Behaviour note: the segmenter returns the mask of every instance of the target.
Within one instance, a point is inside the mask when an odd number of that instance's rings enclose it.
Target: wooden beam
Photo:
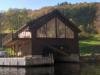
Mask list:
[[[55,18],[55,34],[57,39],[58,36],[57,31],[59,30],[57,30],[58,28],[57,18]]]

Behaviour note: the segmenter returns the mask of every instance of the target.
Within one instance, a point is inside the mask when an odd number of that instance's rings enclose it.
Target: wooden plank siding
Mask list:
[[[62,46],[66,47],[64,49],[66,53],[75,53],[79,54],[79,49],[78,45],[79,47],[78,40],[79,42],[78,35],[78,34],[80,31],[76,26],[61,14],[58,10],[54,10],[54,11],[48,13],[43,16],[40,17],[34,20],[29,21],[26,25],[21,28],[16,32],[17,38],[18,39],[13,40],[10,42],[11,44],[8,43],[3,46],[5,46],[14,47],[16,52],[20,51],[18,50],[22,51],[23,56],[32,55],[42,55],[43,53],[43,49],[48,46],[47,45],[55,47],[58,46]],[[22,38],[18,37],[18,33],[19,34],[23,32],[28,30],[31,34],[31,38],[29,37],[24,37]]]

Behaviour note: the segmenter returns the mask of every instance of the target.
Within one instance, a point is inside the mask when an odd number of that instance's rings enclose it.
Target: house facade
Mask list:
[[[20,57],[27,56],[33,56],[31,57],[38,56],[36,57],[40,56],[45,57],[49,56],[53,56],[53,57],[55,61],[64,60],[64,61],[71,60],[73,61],[76,60],[78,61],[79,59],[79,52],[80,54],[79,47],[79,43],[78,34],[80,31],[75,25],[61,14],[58,10],[54,10],[34,20],[32,20],[28,22],[19,29],[19,30],[12,34],[12,33],[5,36],[3,40],[3,46],[8,47],[6,48],[10,48],[15,51],[13,52],[15,53],[14,56],[22,56]]]

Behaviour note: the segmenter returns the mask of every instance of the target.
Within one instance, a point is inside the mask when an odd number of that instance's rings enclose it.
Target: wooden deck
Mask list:
[[[52,56],[45,57],[39,56],[34,56],[32,57],[20,57],[16,58],[18,57],[6,58],[0,58],[0,66],[32,66],[45,65],[49,65],[54,64],[54,61]]]

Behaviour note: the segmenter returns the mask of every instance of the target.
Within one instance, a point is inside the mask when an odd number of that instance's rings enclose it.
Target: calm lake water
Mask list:
[[[55,66],[49,67],[39,67],[25,68],[16,68],[12,67],[14,68],[8,67],[0,67],[0,75],[100,75],[100,64],[86,64],[88,63],[83,64],[79,65],[81,64],[76,64],[68,63],[70,64],[66,63],[68,64],[64,63],[62,64],[55,64]]]

